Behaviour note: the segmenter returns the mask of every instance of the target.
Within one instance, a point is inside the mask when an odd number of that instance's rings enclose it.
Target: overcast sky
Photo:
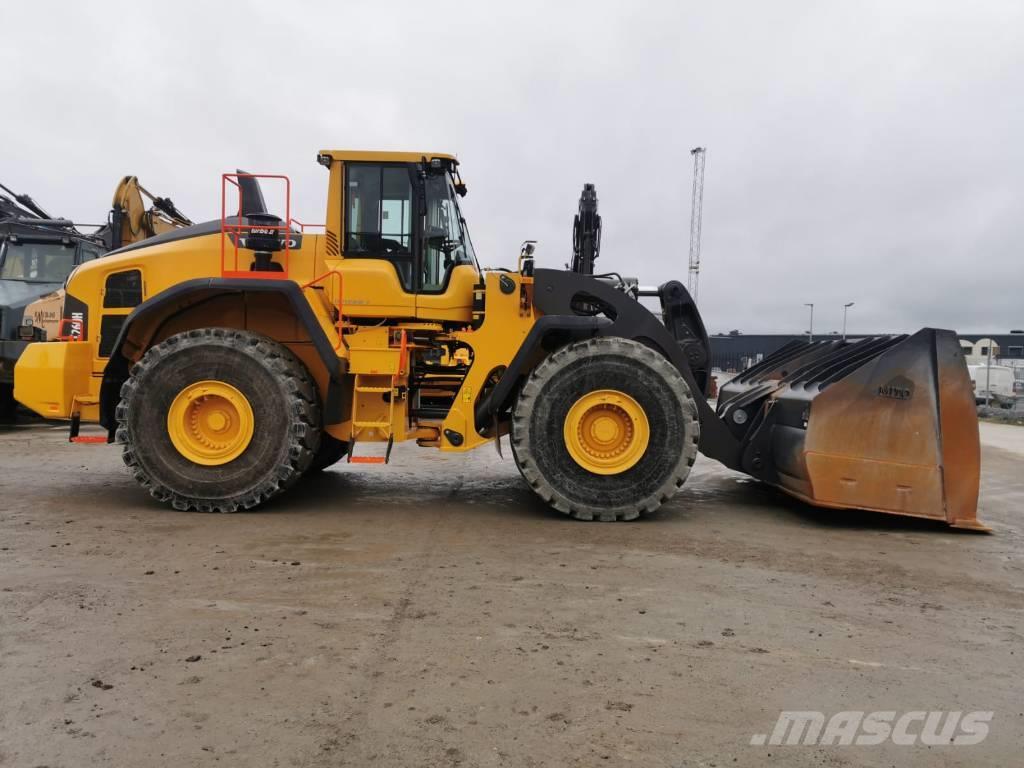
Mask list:
[[[52,213],[84,221],[102,220],[118,177],[133,173],[197,221],[219,217],[219,173],[237,168],[291,175],[295,216],[323,221],[327,176],[314,157],[324,147],[456,152],[470,191],[463,207],[483,265],[513,265],[522,239],[538,239],[541,266],[562,266],[570,257],[571,223],[583,181],[596,183],[605,226],[600,268],[638,276],[644,284],[686,278],[693,146],[708,146],[700,301],[709,331],[801,332],[807,329],[806,301],[816,303],[815,332],[840,330],[843,303],[853,301],[851,332],[908,331],[924,325],[999,332],[1024,326],[1024,215],[1024,3],[1020,2],[585,2],[420,2],[114,3],[33,1],[0,5],[3,118],[0,122],[0,182],[31,195]]]

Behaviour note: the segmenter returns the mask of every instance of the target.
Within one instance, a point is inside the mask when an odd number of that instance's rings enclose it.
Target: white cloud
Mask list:
[[[1,181],[32,196],[54,213],[92,222],[104,214],[117,178],[130,172],[198,220],[219,215],[219,173],[237,168],[290,174],[295,185],[293,208],[304,221],[323,218],[326,175],[313,158],[324,147],[424,149],[459,153],[470,189],[466,207],[478,252],[486,265],[512,264],[521,239],[538,238],[541,262],[554,267],[568,260],[572,216],[582,182],[596,182],[606,228],[601,267],[638,275],[645,284],[686,276],[691,146],[708,145],[701,304],[710,330],[804,331],[806,301],[815,301],[818,330],[839,328],[842,303],[852,300],[851,331],[903,331],[929,324],[972,330],[1004,330],[1022,325],[1020,230],[1024,53],[1019,44],[1024,8],[1020,3],[536,3],[74,3],[35,2],[0,6],[3,119],[0,123]]]

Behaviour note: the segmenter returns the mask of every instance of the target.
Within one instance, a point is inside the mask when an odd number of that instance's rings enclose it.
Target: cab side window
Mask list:
[[[103,298],[103,310],[100,321],[99,341],[97,354],[101,358],[109,358],[125,323],[133,308],[142,303],[144,289],[141,271],[137,269],[111,273],[105,280]]]
[[[143,294],[141,273],[138,269],[110,274],[106,280],[103,301],[104,308],[132,308],[141,303]]]
[[[348,163],[345,169],[346,201],[345,224],[345,257],[385,258],[394,264],[405,289],[411,291],[413,287],[413,185],[408,166],[362,163]]]

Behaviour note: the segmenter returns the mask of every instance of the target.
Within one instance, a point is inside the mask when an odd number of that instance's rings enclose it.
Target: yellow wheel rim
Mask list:
[[[252,409],[246,397],[237,389],[229,384],[214,380],[205,380],[189,385],[176,396],[168,412],[167,427],[171,441],[181,455],[194,463],[210,466],[223,465],[237,458],[248,447],[254,432],[254,419]]]
[[[647,450],[650,437],[649,424],[643,408],[631,396],[616,390],[605,389],[593,391],[579,398],[569,410],[564,423],[564,438],[567,449],[578,465],[595,474],[610,475],[622,473],[635,465]]]

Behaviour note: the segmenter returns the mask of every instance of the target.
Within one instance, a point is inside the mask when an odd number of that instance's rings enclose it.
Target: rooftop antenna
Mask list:
[[[694,160],[690,237],[688,276],[688,289],[693,299],[697,301],[699,279],[702,221],[702,214],[706,147],[697,147],[689,151]]]

